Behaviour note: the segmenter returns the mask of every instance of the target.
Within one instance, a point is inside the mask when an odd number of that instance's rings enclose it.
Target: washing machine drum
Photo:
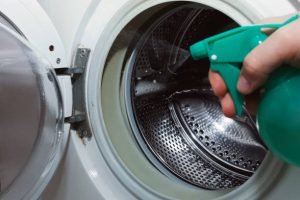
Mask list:
[[[47,180],[49,180],[48,174],[52,173],[58,162],[57,153],[63,131],[63,111],[61,95],[58,89],[58,84],[54,73],[49,64],[35,53],[29,46],[25,40],[11,27],[0,25],[0,89],[1,93],[0,100],[0,184],[0,199],[32,199],[35,195],[39,195],[43,189]]]
[[[209,63],[206,59],[196,62],[191,59],[188,52],[189,45],[201,39],[238,25],[223,14],[213,9],[186,5],[169,11],[147,24],[147,28],[142,29],[138,41],[134,46],[128,63],[130,80],[130,99],[128,103],[133,110],[131,123],[139,128],[135,134],[145,154],[149,154],[145,148],[149,149],[155,157],[166,168],[178,177],[187,182],[205,189],[224,189],[236,187],[245,182],[256,170],[263,160],[267,150],[258,136],[253,117],[245,109],[243,115],[234,119],[227,118],[223,114],[218,99],[211,90],[207,77]],[[218,27],[212,26],[217,23]],[[160,164],[157,168],[161,168]]]

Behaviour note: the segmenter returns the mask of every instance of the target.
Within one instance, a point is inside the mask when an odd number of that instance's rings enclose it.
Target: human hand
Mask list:
[[[250,52],[245,58],[237,86],[238,91],[246,96],[246,107],[250,112],[255,113],[257,103],[259,97],[258,93],[252,93],[263,85],[272,71],[283,64],[288,64],[294,67],[300,67],[300,21],[298,18],[297,20],[273,32],[265,41]],[[228,117],[235,117],[235,110],[233,102],[225,84],[225,83],[219,74],[210,70],[209,73],[209,79],[215,94],[219,97],[224,114]],[[260,22],[265,23],[282,23],[293,15],[286,16],[266,19]],[[261,30],[270,34],[273,30]]]

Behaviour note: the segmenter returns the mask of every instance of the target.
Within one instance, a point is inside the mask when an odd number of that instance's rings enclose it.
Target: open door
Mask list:
[[[38,198],[50,180],[62,156],[65,143],[62,138],[64,133],[63,124],[63,102],[56,76],[49,63],[37,54],[29,45],[26,40],[18,35],[7,27],[0,25],[0,190],[0,199],[8,200],[31,199]]]

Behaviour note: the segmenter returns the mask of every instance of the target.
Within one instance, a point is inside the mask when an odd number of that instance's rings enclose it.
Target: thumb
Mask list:
[[[244,61],[237,87],[240,92],[244,94],[248,94],[252,92],[262,85],[266,80],[271,72],[276,68],[284,63],[290,63],[296,56],[297,52],[299,49],[299,45],[295,38],[298,38],[297,34],[300,32],[295,30],[300,29],[298,28],[300,19],[295,21],[281,28],[276,31],[270,36],[261,44],[251,51],[246,57]]]

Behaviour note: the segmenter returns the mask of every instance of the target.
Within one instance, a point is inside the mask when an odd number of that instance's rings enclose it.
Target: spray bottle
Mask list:
[[[300,166],[300,70],[289,66],[281,66],[271,74],[263,87],[264,91],[258,106],[257,117],[257,123],[260,136],[271,152],[283,160],[293,165]],[[277,29],[299,18],[299,16],[295,15],[285,22],[281,24],[270,24],[246,26],[236,28],[208,38],[198,42],[190,46],[191,57],[196,60],[208,57],[210,61],[210,69],[219,73],[223,79],[233,100],[237,115],[241,115],[243,110],[244,98],[237,90],[237,84],[243,60],[250,51],[265,40],[269,36],[262,31],[263,28],[270,28]]]

